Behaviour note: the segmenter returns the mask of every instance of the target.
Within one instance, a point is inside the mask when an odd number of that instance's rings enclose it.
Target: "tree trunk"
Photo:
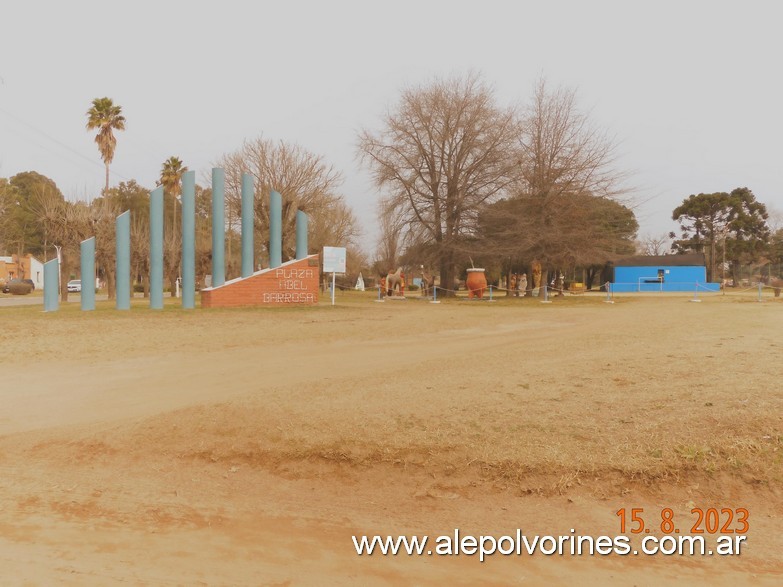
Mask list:
[[[70,263],[64,247],[60,254],[60,298],[61,302],[68,302],[68,293],[67,284],[69,280],[70,270]]]
[[[178,277],[178,272],[174,271],[169,273],[168,277],[170,282],[170,297],[176,297],[176,281]]]
[[[109,185],[109,163],[105,163],[105,185],[104,196],[108,195]]]
[[[110,301],[116,299],[116,284],[115,275],[113,270],[107,269],[105,272],[106,279],[107,293],[107,297]]]
[[[604,265],[601,271],[601,282],[599,290],[603,292],[607,292],[607,288],[606,284],[612,282],[614,278],[614,273],[612,265],[608,263]]]
[[[585,273],[585,289],[588,291],[592,290],[593,283],[597,272],[597,267],[593,266],[588,267]]]
[[[455,287],[455,273],[453,263],[450,259],[451,255],[448,255],[441,259],[440,266],[440,278],[441,276],[439,296],[452,297],[456,295],[454,291]]]

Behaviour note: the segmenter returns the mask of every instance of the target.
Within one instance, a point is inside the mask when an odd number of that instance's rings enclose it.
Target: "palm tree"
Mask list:
[[[112,130],[125,130],[125,119],[121,114],[121,106],[115,105],[109,97],[97,98],[92,101],[92,107],[87,111],[88,121],[86,125],[87,130],[99,129],[95,139],[106,167],[106,181],[104,195],[109,191],[109,166],[113,159],[116,143],[116,139]]]
[[[172,156],[163,163],[161,170],[161,175],[157,185],[164,187],[164,193],[172,198],[173,202],[173,229],[176,234],[176,214],[178,198],[181,192],[181,180],[183,175],[188,169],[178,157]]]

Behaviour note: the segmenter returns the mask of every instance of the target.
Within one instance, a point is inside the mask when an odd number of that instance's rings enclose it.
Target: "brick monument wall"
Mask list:
[[[289,261],[276,268],[261,270],[246,278],[238,278],[227,282],[221,286],[201,290],[201,307],[206,308],[256,306],[314,305],[318,302],[319,288],[319,255],[315,254],[300,260]]]

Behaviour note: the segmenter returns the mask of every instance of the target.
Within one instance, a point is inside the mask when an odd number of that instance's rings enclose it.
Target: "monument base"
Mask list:
[[[318,303],[319,293],[319,256],[315,254],[299,260],[289,261],[275,268],[263,269],[245,278],[238,278],[227,282],[222,285],[201,290],[201,308],[216,308],[254,306],[275,306],[314,305]]]

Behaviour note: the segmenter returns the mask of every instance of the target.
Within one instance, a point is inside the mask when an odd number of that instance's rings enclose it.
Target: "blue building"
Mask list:
[[[652,256],[636,256],[620,260],[615,263],[611,288],[613,292],[669,292],[720,291],[720,283],[708,283],[706,277],[706,267],[704,253],[691,254]]]

